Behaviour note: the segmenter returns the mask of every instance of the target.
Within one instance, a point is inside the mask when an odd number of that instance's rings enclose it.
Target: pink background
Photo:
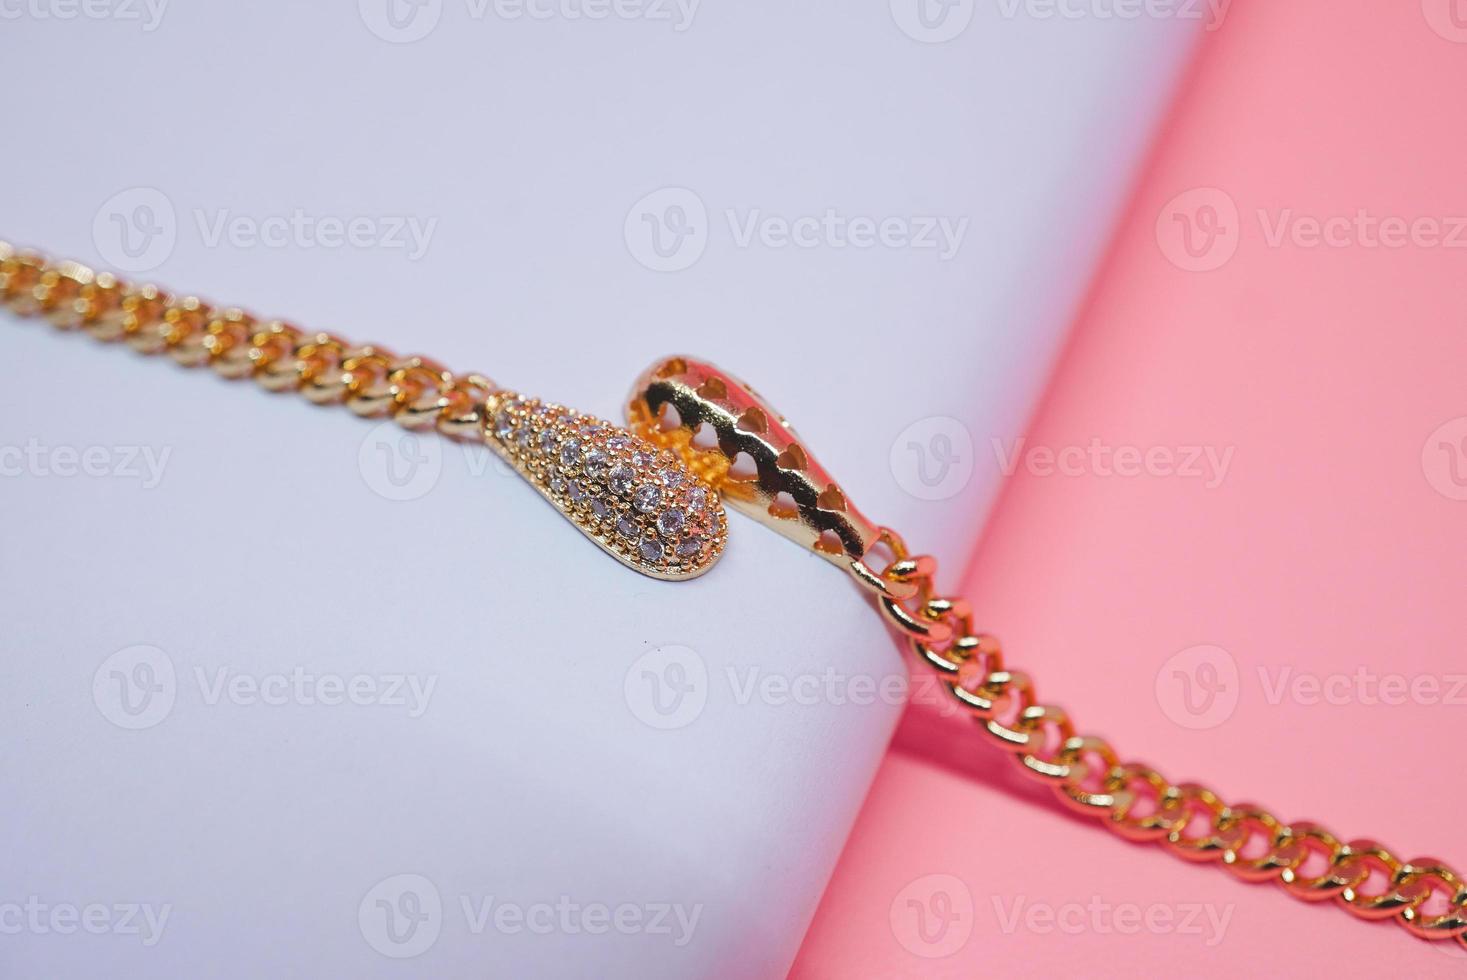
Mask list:
[[[1256,799],[1287,820],[1314,818],[1345,837],[1376,836],[1404,858],[1433,854],[1466,868],[1461,751],[1467,692],[1459,687],[1467,546],[1467,443],[1467,229],[1448,245],[1449,218],[1467,215],[1462,98],[1467,89],[1467,3],[1453,22],[1448,0],[1386,4],[1369,0],[1238,0],[1202,47],[1029,435],[1029,447],[1208,447],[1232,457],[1219,485],[1180,473],[1045,475],[1020,466],[993,516],[965,583],[982,623],[1002,636],[1012,662],[1034,674],[1042,698],[1069,707],[1081,730],[1107,735],[1123,754],[1215,788],[1230,800]],[[1059,808],[961,722],[920,704],[910,710],[793,971],[797,977],[1031,975],[1053,968],[1088,976],[1144,975],[1170,967],[1206,977],[1247,969],[1343,976],[1460,976],[1467,954],[1415,940],[1391,924],[1363,924],[1336,907],[1302,905],[1273,886],[1242,884],[1218,868],[1185,864],[1152,845],[1132,845]],[[1362,208],[1371,219],[1439,219],[1441,236],[1419,223],[1413,240],[1390,248],[1392,230],[1353,227]],[[914,938],[910,900],[953,903],[949,929]],[[1375,678],[1393,674],[1425,684],[1403,704],[1382,703],[1377,681],[1355,682],[1360,670]],[[1105,909],[1129,904],[1171,919],[1126,935]],[[1227,690],[1186,703],[1177,669],[1204,683],[1216,667]],[[1329,700],[1291,687],[1299,675],[1334,682]],[[1331,245],[1314,242],[1310,220],[1339,217]],[[1065,915],[1063,928],[1040,918],[1048,909]],[[1178,236],[1193,221],[1192,255]]]

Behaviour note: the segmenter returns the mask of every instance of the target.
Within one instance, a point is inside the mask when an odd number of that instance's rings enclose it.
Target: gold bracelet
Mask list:
[[[1311,821],[1284,822],[1256,804],[1228,804],[1202,784],[1174,783],[1149,766],[1123,760],[1103,738],[1078,734],[1064,709],[1040,703],[1028,674],[1008,669],[998,641],[975,630],[968,602],[935,593],[936,560],[911,554],[899,534],[868,521],[796,437],[787,421],[744,383],[710,365],[685,356],[665,359],[642,374],[629,397],[626,427],[498,387],[481,374],[453,374],[425,357],[400,357],[378,346],[352,346],[342,339],[168,293],[153,285],[128,283],[73,262],[54,262],[0,242],[0,302],[20,316],[42,316],[60,329],[81,331],[189,366],[207,365],[226,378],[253,378],[270,391],[296,390],[317,404],[342,404],[363,417],[390,417],[409,429],[435,428],[448,437],[484,441],[605,552],[641,573],[665,580],[690,579],[711,569],[727,542],[724,502],[845,569],[984,733],[1031,777],[1050,786],[1061,802],[1131,840],[1154,841],[1188,861],[1220,863],[1244,881],[1275,881],[1297,898],[1312,902],[1332,899],[1363,920],[1391,919],[1415,936],[1467,945],[1467,880],[1437,858],[1402,860],[1372,839],[1344,840]],[[1367,892],[1373,877],[1386,883]]]

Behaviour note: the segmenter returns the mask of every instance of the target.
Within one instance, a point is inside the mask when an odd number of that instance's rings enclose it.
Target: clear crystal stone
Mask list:
[[[550,486],[553,493],[562,494],[566,492],[568,488],[567,480],[557,475],[551,479]]]
[[[619,465],[610,472],[609,483],[612,490],[620,495],[630,492],[635,480],[635,473],[632,468],[625,465]]]
[[[662,512],[657,519],[657,525],[659,532],[666,536],[674,536],[683,527],[685,520],[685,514],[681,509],[671,508]]]
[[[654,485],[647,484],[638,488],[633,497],[633,506],[642,513],[650,513],[656,510],[661,500],[661,489]]]
[[[568,490],[570,498],[573,502],[578,503],[582,502],[586,496],[586,491],[577,480],[570,480],[568,486]]]
[[[663,556],[664,551],[662,543],[654,537],[643,538],[638,547],[639,553],[643,559],[649,562],[659,561]]]
[[[663,484],[671,489],[680,486],[684,481],[684,476],[678,469],[667,469],[661,472],[660,477]]]
[[[580,442],[574,439],[570,439],[561,445],[560,454],[560,460],[562,465],[568,468],[573,468],[580,462]]]
[[[514,431],[514,438],[517,443],[522,446],[528,446],[532,434],[528,428],[522,427]]]
[[[680,542],[676,548],[676,552],[679,557],[688,558],[695,556],[700,553],[702,546],[701,540],[695,537],[690,537]]]
[[[539,432],[536,440],[538,448],[542,451],[548,452],[553,448],[555,441],[555,431],[549,427]]]
[[[637,538],[640,533],[640,527],[630,518],[625,516],[618,519],[616,526],[619,533],[625,537],[633,539]]]
[[[639,451],[633,455],[632,461],[635,466],[645,469],[651,465],[653,461],[653,454],[643,451]]]
[[[690,498],[691,507],[695,510],[700,510],[707,504],[707,492],[705,488],[701,487],[696,487],[691,491]]]
[[[624,435],[615,435],[608,442],[608,449],[614,452],[618,452],[627,449],[630,445],[630,439]]]
[[[604,519],[611,513],[611,508],[606,502],[599,498],[592,498],[590,505],[593,513],[597,518]]]
[[[514,423],[510,413],[506,411],[500,411],[495,418],[495,433],[501,439],[507,439],[510,435],[513,429]]]
[[[596,450],[587,455],[585,462],[585,473],[594,479],[603,479],[610,467],[610,458],[603,452]]]

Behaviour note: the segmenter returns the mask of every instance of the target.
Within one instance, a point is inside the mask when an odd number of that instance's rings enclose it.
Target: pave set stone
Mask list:
[[[489,428],[490,435],[562,508],[574,515],[583,528],[624,558],[665,572],[705,565],[721,548],[726,532],[724,512],[716,497],[670,453],[597,419],[559,406],[506,394],[497,399]]]

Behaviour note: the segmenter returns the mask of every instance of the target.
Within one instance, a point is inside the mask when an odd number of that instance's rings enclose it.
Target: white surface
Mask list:
[[[1,323],[0,449],[6,450],[0,549],[0,836],[0,974],[14,976],[288,976],[779,976],[791,960],[900,708],[840,679],[899,675],[900,661],[851,587],[827,565],[736,516],[723,563],[696,583],[653,583],[612,563],[481,451],[387,440],[364,422],[40,328]],[[950,42],[918,43],[884,5],[701,4],[685,31],[651,19],[507,19],[446,0],[422,8],[437,26],[415,43],[385,43],[348,4],[169,4],[154,31],[127,19],[7,19],[0,49],[12,86],[0,194],[1,234],[61,255],[118,262],[115,219],[148,202],[166,232],[142,258],[159,281],[313,326],[416,351],[615,418],[628,381],[656,356],[684,349],[738,372],[786,412],[861,508],[954,564],[962,559],[1000,476],[990,438],[1011,439],[1025,418],[1196,25],[1182,20],[1037,19],[984,6]],[[793,219],[830,209],[841,218],[967,220],[955,257],[924,248],[739,245],[751,213]],[[295,237],[281,247],[208,237],[221,212],[250,226],[300,209],[313,218],[436,221],[423,255]],[[406,704],[262,703],[247,690],[216,692],[220,676],[287,677],[296,669],[333,678],[410,676],[433,689],[423,711]],[[704,207],[674,271],[651,271],[638,200]],[[668,721],[645,702],[647,677],[678,678],[653,651],[664,648],[705,681]],[[689,941],[677,919],[588,935],[593,904],[698,913]],[[115,698],[139,659],[177,682],[136,723]],[[429,917],[394,943],[379,905],[414,888]],[[818,679],[813,704],[745,691],[751,678]],[[122,927],[120,905],[169,911],[155,945]],[[519,928],[491,910],[559,902],[579,908]],[[960,458],[923,482],[910,442],[943,448]],[[66,936],[67,908],[95,918]],[[168,454],[153,487],[145,453]],[[919,364],[919,340],[942,354]]]

